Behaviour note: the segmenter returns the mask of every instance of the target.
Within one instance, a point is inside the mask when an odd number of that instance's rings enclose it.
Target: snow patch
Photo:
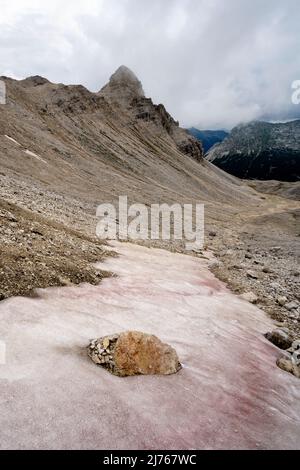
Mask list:
[[[233,295],[208,269],[209,261],[190,256],[125,243],[111,242],[112,247],[120,256],[106,258],[105,262],[95,265],[100,269],[113,272],[118,276],[105,279],[97,286],[87,285],[39,290],[36,297],[12,298],[0,303],[1,339],[7,346],[6,366],[0,366],[0,428],[1,432],[0,449],[58,449],[62,448],[75,449],[121,448],[182,449],[299,449],[300,421],[300,380],[276,367],[276,359],[283,353],[264,338],[264,333],[273,329],[273,323],[261,310]],[[162,340],[175,348],[184,367],[177,375],[166,377],[134,377],[127,380],[114,377],[88,360],[86,350],[90,339],[127,330],[135,330],[155,334]]]
[[[45,163],[48,163],[38,155],[31,151],[27,149],[28,150],[24,150],[24,154],[25,152],[26,154],[35,158]]]
[[[16,140],[11,137],[7,135],[5,135],[5,137],[17,145],[20,146],[20,145]]]

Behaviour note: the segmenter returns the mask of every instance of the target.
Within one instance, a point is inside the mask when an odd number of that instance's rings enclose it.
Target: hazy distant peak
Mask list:
[[[110,82],[120,82],[124,81],[128,83],[130,83],[130,82],[135,84],[140,83],[140,82],[137,77],[132,70],[127,67],[123,65],[118,68],[110,78]]]

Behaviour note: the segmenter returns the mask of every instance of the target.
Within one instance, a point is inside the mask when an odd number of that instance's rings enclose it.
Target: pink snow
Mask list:
[[[300,381],[276,367],[276,360],[282,353],[264,338],[263,334],[275,327],[262,311],[232,294],[208,269],[209,261],[190,256],[114,242],[114,246],[121,256],[107,259],[99,268],[111,271],[119,275],[104,280],[99,286],[85,286],[39,290],[36,298],[13,298],[0,303],[0,340],[6,344],[6,364],[0,366],[0,449],[6,449],[233,449],[296,449],[300,447]],[[127,330],[138,330],[153,334],[175,347],[184,366],[177,375],[165,377],[143,376],[121,379],[94,365],[87,356],[86,349],[90,339]]]

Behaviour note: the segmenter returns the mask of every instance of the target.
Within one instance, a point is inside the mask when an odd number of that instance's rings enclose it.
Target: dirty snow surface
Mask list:
[[[119,276],[106,279],[98,286],[84,286],[41,290],[36,298],[13,298],[0,303],[0,339],[6,343],[6,363],[0,366],[0,448],[5,449],[214,449],[295,449],[300,447],[300,381],[277,368],[275,362],[281,352],[265,340],[263,334],[274,326],[262,311],[233,295],[208,270],[208,260],[127,244],[114,244],[120,257],[108,259],[100,268],[112,271]],[[178,375],[164,377],[136,377],[123,379],[115,377],[93,364],[86,354],[86,347],[90,339],[122,331],[132,329],[155,334],[176,348],[184,367]]]

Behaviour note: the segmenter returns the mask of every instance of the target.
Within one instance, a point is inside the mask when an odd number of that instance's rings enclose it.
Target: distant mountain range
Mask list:
[[[229,134],[228,132],[221,130],[200,130],[196,128],[192,127],[192,128],[188,129],[189,133],[197,139],[202,142],[203,149],[205,153],[212,147],[216,144],[222,142]]]
[[[227,138],[210,149],[206,158],[220,168],[231,174],[244,179],[272,180],[287,181],[298,181],[300,178],[300,119],[292,122],[275,124],[255,121],[235,127]]]

